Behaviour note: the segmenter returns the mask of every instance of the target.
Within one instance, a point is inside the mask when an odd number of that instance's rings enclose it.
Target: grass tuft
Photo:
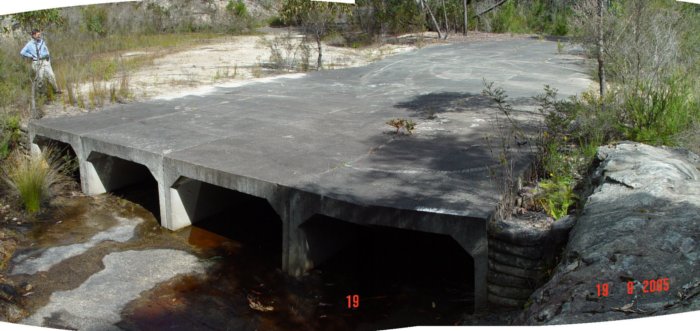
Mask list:
[[[59,153],[52,148],[46,148],[41,153],[33,155],[29,155],[19,150],[14,151],[4,163],[3,171],[4,178],[11,190],[19,199],[24,209],[30,214],[35,214],[41,211],[42,205],[53,196],[52,190],[60,184],[68,180],[65,174],[67,169],[60,161]]]

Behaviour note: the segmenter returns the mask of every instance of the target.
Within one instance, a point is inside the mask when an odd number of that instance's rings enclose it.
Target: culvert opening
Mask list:
[[[357,294],[360,300],[360,321],[371,323],[381,321],[382,327],[395,327],[419,324],[437,325],[454,323],[460,320],[464,313],[472,312],[474,307],[474,262],[470,255],[450,236],[384,227],[355,225],[325,216],[315,216],[307,226],[336,227],[336,231],[326,232],[335,240],[347,241],[346,245],[330,258],[318,265],[312,275],[319,277],[324,285],[324,298],[340,309],[327,314],[340,314],[348,308],[347,296]]]
[[[222,242],[235,243],[236,265],[244,265],[248,268],[259,269],[277,269],[281,267],[282,253],[282,221],[275,211],[265,199],[199,181],[181,177],[174,186],[182,206],[182,211],[193,224],[189,240],[191,244],[205,248],[214,248]],[[224,254],[235,254],[228,250],[232,247],[223,247]]]
[[[99,181],[105,191],[124,199],[142,206],[154,216],[156,220],[160,221],[160,211],[158,189],[158,183],[146,166],[116,157],[92,151],[87,160],[93,167],[97,178],[91,179]]]
[[[70,144],[40,136],[36,136],[34,140],[34,144],[38,145],[41,150],[45,151],[49,150],[52,158],[54,158],[58,163],[64,173],[77,183],[80,184],[79,160],[74,150]]]

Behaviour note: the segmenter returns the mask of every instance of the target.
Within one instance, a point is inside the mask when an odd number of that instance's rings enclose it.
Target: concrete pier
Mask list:
[[[82,188],[86,194],[101,194],[152,177],[158,182],[160,219],[163,226],[176,231],[227,207],[221,190],[231,190],[265,199],[283,221],[283,269],[292,275],[302,275],[348,243],[342,236],[326,236],[329,227],[321,222],[308,222],[319,214],[353,224],[404,229],[450,236],[473,258],[475,301],[477,310],[485,305],[488,261],[486,225],[501,198],[498,179],[493,170],[499,166],[487,141],[498,139],[498,113],[482,95],[483,79],[494,81],[507,90],[521,118],[536,120],[530,97],[540,93],[544,84],[556,86],[564,96],[578,93],[591,84],[581,67],[582,60],[572,55],[557,55],[555,43],[535,39],[436,46],[392,57],[365,67],[312,73],[262,80],[238,87],[221,87],[207,94],[119,105],[83,116],[37,120],[30,124],[30,136],[37,146],[54,140],[70,145],[79,159]],[[412,135],[396,134],[384,122],[396,118],[410,118],[419,124]],[[529,150],[514,150],[517,172],[523,168]]]

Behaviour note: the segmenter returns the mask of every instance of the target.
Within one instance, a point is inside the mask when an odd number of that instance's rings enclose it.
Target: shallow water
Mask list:
[[[368,231],[362,234],[362,250],[350,247],[300,280],[285,276],[279,269],[279,247],[266,238],[255,240],[240,239],[242,231],[251,234],[261,234],[260,228],[230,226],[222,230],[221,224],[231,223],[230,216],[225,215],[198,224],[183,232],[189,244],[202,252],[202,257],[214,262],[205,277],[185,276],[161,285],[130,305],[123,314],[123,327],[131,329],[188,329],[203,327],[214,329],[261,330],[356,330],[418,325],[455,325],[464,313],[472,309],[471,294],[469,272],[468,268],[457,268],[436,256],[419,256],[418,249],[430,244],[435,246],[432,252],[447,251],[446,245],[412,234],[397,234],[379,230]],[[251,303],[266,307],[273,309],[267,313],[251,309]],[[359,307],[353,308],[352,295],[358,295]],[[464,283],[454,278],[459,274],[464,275]],[[350,294],[350,309],[347,301]]]
[[[151,213],[139,206],[112,196],[102,196],[95,198],[83,197],[67,203],[55,220],[36,225],[30,232],[21,252],[25,254],[58,246],[87,242],[119,224],[118,218],[132,219],[135,225],[134,238],[126,242],[110,241],[96,243],[85,253],[59,262],[46,271],[13,276],[19,282],[32,283],[36,290],[27,299],[30,310],[36,310],[48,303],[52,293],[76,288],[104,268],[103,260],[109,253],[132,250],[177,249],[195,256],[206,268],[203,273],[181,274],[157,285],[126,304],[118,313],[121,319],[116,325],[125,330],[148,330],[159,329],[182,330],[204,329],[219,330],[361,330],[418,325],[453,325],[472,309],[472,285],[471,270],[457,250],[455,244],[437,237],[413,232],[361,227],[355,242],[301,279],[288,278],[279,268],[281,264],[281,226],[275,214],[248,201],[243,203],[254,208],[232,208],[233,212],[216,216],[181,231],[171,232],[160,227]],[[47,326],[71,326],[44,321]],[[353,308],[355,294],[359,305]]]

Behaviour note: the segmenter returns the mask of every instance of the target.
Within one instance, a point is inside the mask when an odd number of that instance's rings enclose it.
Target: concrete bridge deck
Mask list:
[[[233,88],[218,88],[208,94],[120,105],[98,112],[75,117],[36,120],[30,124],[30,134],[36,145],[47,139],[70,144],[79,159],[82,187],[87,194],[101,194],[140,180],[136,166],[145,166],[158,183],[161,225],[176,231],[226,206],[226,201],[216,201],[220,187],[266,199],[283,221],[283,270],[298,276],[324,260],[343,244],[343,237],[327,238],[322,228],[305,227],[305,221],[318,214],[357,224],[383,226],[449,235],[473,257],[476,307],[483,306],[487,298],[485,280],[488,266],[486,225],[500,199],[497,180],[489,177],[488,167],[496,164],[483,137],[496,138],[494,119],[497,114],[486,98],[479,96],[485,79],[498,83],[516,100],[541,93],[544,83],[557,87],[563,96],[579,93],[590,84],[578,57],[557,54],[555,43],[537,40],[519,40],[503,42],[485,42],[431,47],[385,59],[365,67],[313,73],[265,80]],[[410,118],[419,124],[414,135],[395,135],[385,122],[394,118]]]

